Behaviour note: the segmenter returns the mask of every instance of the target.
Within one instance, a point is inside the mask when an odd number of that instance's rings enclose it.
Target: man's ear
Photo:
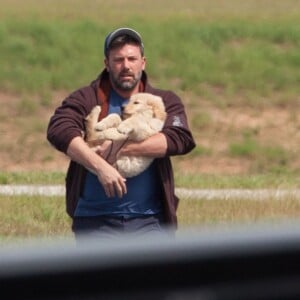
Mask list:
[[[104,64],[107,71],[108,73],[109,71],[109,67],[108,60],[106,57],[104,60]]]
[[[143,59],[143,63],[142,70],[144,71],[146,67],[146,61],[147,63],[146,58],[144,55]]]

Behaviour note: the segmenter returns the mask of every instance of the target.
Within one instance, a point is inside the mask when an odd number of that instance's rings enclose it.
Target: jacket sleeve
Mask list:
[[[84,125],[84,119],[89,112],[92,108],[97,102],[95,93],[93,89],[89,87],[87,87],[76,91],[66,98],[62,103],[55,111],[49,122],[47,132],[47,138],[50,143],[58,150],[62,152],[66,153],[69,145],[72,139],[78,136],[82,136],[82,134],[85,128]]]
[[[178,155],[182,155],[187,153],[191,151],[196,145],[193,137],[191,132],[189,128],[187,117],[184,106],[181,100],[177,95],[172,92],[167,92],[162,96],[164,101],[167,114],[167,118],[164,127],[162,131],[165,135],[167,140],[167,150],[166,155],[169,156]]]

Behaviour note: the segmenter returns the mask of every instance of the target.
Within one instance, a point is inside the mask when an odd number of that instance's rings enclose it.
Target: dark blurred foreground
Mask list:
[[[216,228],[209,230],[194,229],[189,231],[182,232],[174,239],[158,236],[149,236],[145,238],[137,238],[126,236],[114,241],[103,240],[97,242],[89,238],[83,239],[77,246],[72,239],[49,244],[41,241],[34,241],[20,245],[11,245],[0,248],[0,280],[1,294],[6,295],[7,299],[152,299],[183,300],[196,299],[204,300],[219,299],[300,299],[300,224],[259,225],[236,228]]]

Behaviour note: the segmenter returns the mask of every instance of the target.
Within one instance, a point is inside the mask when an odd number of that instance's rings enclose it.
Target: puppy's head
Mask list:
[[[166,117],[166,114],[164,105],[161,97],[147,93],[138,93],[131,96],[127,105],[123,107],[122,115],[124,119],[128,118],[135,114],[139,113],[152,118],[156,118],[161,120],[164,121]]]

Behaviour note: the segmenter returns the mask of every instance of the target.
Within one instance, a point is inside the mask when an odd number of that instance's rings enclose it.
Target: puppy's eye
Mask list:
[[[139,104],[139,102],[138,101],[134,101],[133,104]]]

